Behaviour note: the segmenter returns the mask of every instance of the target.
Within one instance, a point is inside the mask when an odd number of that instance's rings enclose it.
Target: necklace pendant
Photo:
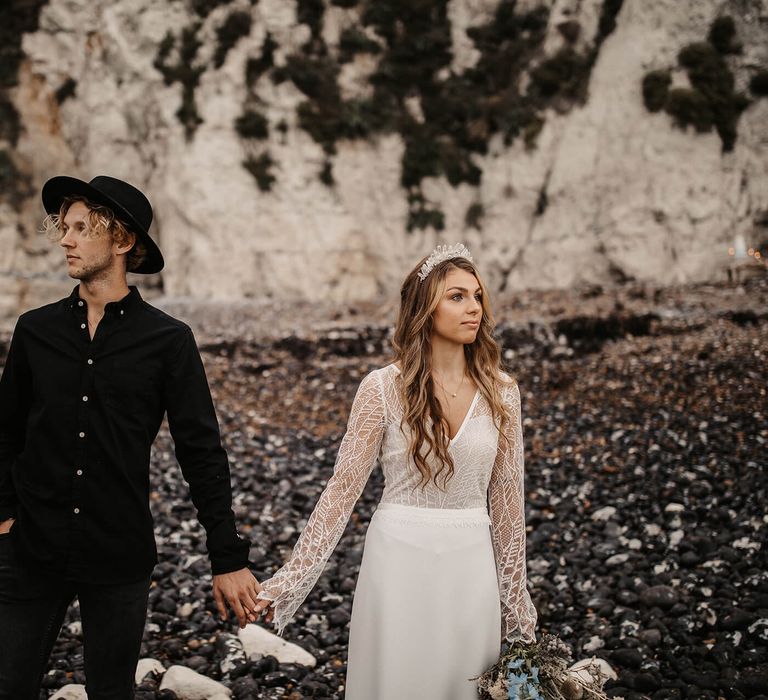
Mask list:
[[[454,399],[457,395],[457,393],[452,393],[452,397],[454,397]]]

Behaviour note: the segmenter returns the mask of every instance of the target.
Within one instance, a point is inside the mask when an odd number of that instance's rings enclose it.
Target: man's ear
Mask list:
[[[124,243],[116,243],[116,252],[119,254],[128,254],[135,244],[136,244],[137,238],[136,234],[132,232],[128,232],[128,240]]]

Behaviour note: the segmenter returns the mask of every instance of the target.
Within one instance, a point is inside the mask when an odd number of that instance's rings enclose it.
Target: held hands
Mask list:
[[[255,607],[254,612],[257,617],[261,616],[266,610],[266,613],[263,620],[267,623],[271,623],[273,618],[274,609],[270,606],[272,605],[272,601],[263,599],[257,601],[256,609]]]
[[[257,595],[262,589],[261,585],[246,567],[237,571],[213,576],[213,595],[222,620],[226,620],[228,616],[227,607],[228,605],[236,615],[240,628],[244,628],[248,622],[254,622],[261,613],[256,611],[262,601],[257,600]]]

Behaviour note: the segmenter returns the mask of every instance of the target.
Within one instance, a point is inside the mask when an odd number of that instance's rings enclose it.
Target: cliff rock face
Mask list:
[[[36,30],[23,34],[16,83],[7,90],[20,125],[17,136],[0,142],[15,186],[0,194],[0,300],[8,311],[69,289],[58,247],[35,232],[43,215],[38,190],[48,176],[109,174],[129,180],[149,193],[156,215],[154,232],[166,257],[166,271],[151,283],[168,295],[206,299],[287,298],[354,300],[392,294],[409,268],[437,243],[463,241],[470,247],[494,290],[636,280],[671,283],[717,276],[730,243],[738,232],[754,244],[768,237],[768,100],[750,91],[750,81],[768,65],[768,0],[519,0],[453,0],[428,4],[355,0],[248,1],[50,0],[40,8]],[[692,79],[678,61],[682,47],[707,41],[715,19],[731,16],[740,47],[718,58],[745,103],[737,109],[737,136],[729,151],[716,130],[681,126],[670,111],[650,112],[643,99],[643,77],[653,70],[668,70],[672,87],[689,88]],[[428,52],[417,54],[422,35]]]

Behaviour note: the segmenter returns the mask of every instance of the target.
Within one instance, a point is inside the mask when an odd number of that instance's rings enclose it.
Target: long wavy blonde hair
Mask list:
[[[436,486],[443,488],[454,473],[454,465],[449,450],[449,425],[436,396],[432,373],[432,343],[433,317],[445,288],[446,278],[450,270],[457,268],[474,274],[482,293],[482,316],[474,343],[464,345],[467,375],[475,383],[490,406],[493,420],[502,438],[504,428],[510,416],[501,399],[502,376],[500,348],[493,336],[494,322],[490,310],[488,293],[473,263],[464,258],[456,258],[438,263],[423,282],[419,279],[418,273],[426,257],[415,266],[401,287],[401,302],[393,340],[396,361],[400,368],[400,395],[403,407],[402,429],[410,433],[409,453],[422,476],[420,484],[424,488],[432,479]]]

